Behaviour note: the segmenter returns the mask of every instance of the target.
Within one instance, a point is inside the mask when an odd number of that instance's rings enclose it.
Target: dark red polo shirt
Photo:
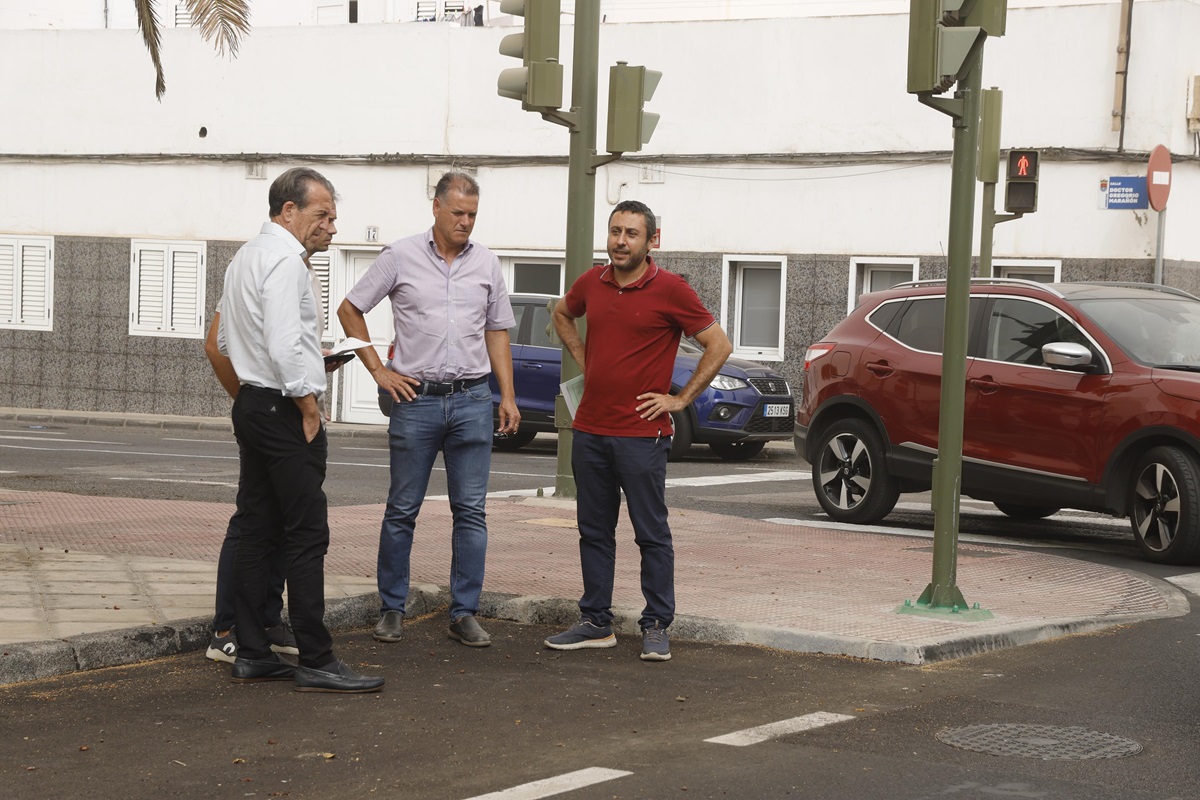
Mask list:
[[[672,434],[669,414],[651,421],[640,419],[637,396],[648,392],[669,393],[673,369],[681,334],[696,335],[716,322],[701,302],[692,287],[678,275],[661,269],[648,257],[648,269],[638,281],[621,288],[613,278],[611,265],[593,267],[576,281],[564,297],[570,315],[586,318],[584,393],[572,425],[574,429],[598,435],[630,437],[654,437]]]

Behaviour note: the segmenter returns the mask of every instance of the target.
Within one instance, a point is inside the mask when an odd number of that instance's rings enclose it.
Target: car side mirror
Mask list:
[[[1092,350],[1080,344],[1068,342],[1052,342],[1042,346],[1041,350],[1044,363],[1048,366],[1055,368],[1083,372],[1095,372],[1095,366],[1092,362]]]

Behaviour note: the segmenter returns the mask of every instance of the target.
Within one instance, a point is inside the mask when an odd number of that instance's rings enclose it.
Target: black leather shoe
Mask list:
[[[292,680],[297,667],[282,659],[276,654],[272,653],[272,658],[260,660],[237,657],[231,671],[231,680],[237,683]]]
[[[451,622],[448,634],[450,638],[454,639],[468,646],[477,647],[486,647],[490,645],[490,637],[482,628],[473,615],[465,615]]]
[[[401,642],[404,616],[401,611],[389,610],[383,613],[379,621],[373,630],[373,638],[378,641],[388,643]]]
[[[364,676],[356,672],[343,662],[338,660],[324,670],[300,666],[296,667],[294,678],[296,691],[305,692],[365,693],[379,691],[385,683],[384,678]]]

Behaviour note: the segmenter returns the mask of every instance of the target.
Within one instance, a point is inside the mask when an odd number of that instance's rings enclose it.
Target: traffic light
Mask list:
[[[563,67],[558,61],[559,49],[561,0],[502,0],[501,12],[526,18],[523,32],[508,35],[502,39],[499,50],[501,54],[522,59],[524,67],[504,69],[498,79],[498,95],[522,101],[524,110],[557,109],[562,106],[563,86]]]
[[[1039,166],[1039,150],[1009,150],[1007,162],[1007,179],[1005,197],[1005,211],[1011,213],[1034,213],[1037,209],[1037,193]]]
[[[974,63],[987,35],[999,36],[1004,34],[1007,0],[910,0],[910,14],[907,92],[917,94],[944,92],[956,83]]]
[[[649,70],[642,66],[630,66],[625,62],[619,62],[610,68],[607,140],[607,151],[611,153],[637,152],[651,139],[660,115],[643,111],[644,103],[652,98],[662,76],[661,72]]]

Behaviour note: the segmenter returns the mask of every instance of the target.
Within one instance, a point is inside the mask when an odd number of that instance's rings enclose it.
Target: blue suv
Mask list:
[[[792,437],[794,402],[787,379],[765,366],[731,357],[711,383],[686,410],[672,415],[675,432],[670,459],[677,460],[687,453],[692,444],[706,444],[724,460],[744,460],[757,455],[769,440],[788,440]],[[556,298],[545,295],[523,294],[509,296],[517,323],[510,330],[516,399],[521,415],[520,433],[509,436],[496,435],[495,448],[510,451],[525,446],[540,432],[555,433],[554,418],[555,399],[559,392],[562,346],[549,334],[550,316],[548,303]],[[672,377],[672,391],[678,391],[691,378],[703,350],[685,338],[681,342]],[[495,379],[490,379],[494,402],[498,403],[499,395]]]

